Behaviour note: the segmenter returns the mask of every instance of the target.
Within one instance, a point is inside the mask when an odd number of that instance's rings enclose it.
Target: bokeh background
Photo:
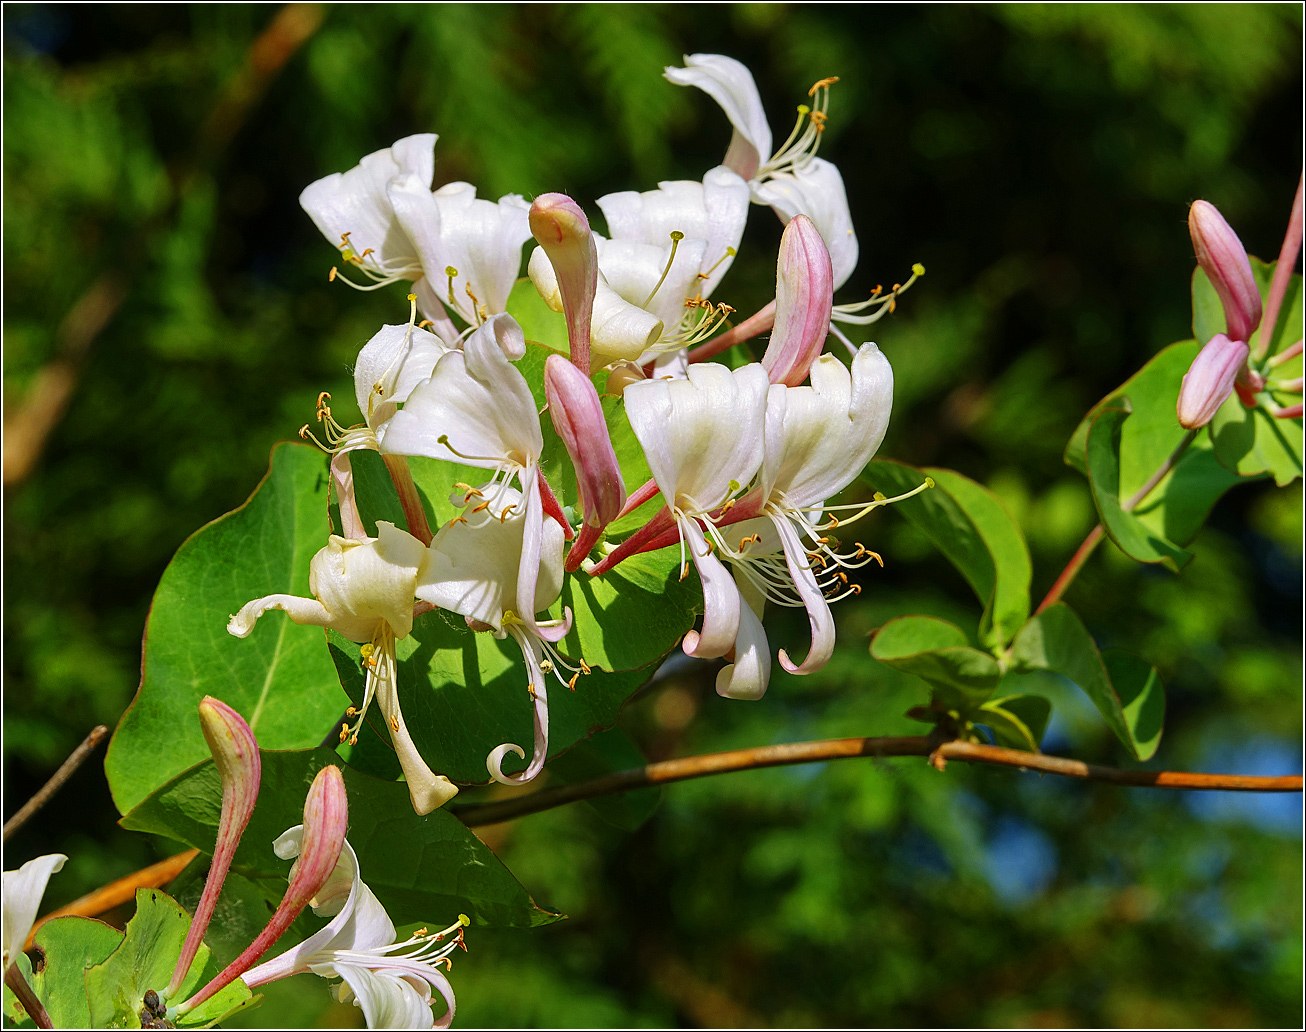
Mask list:
[[[838,74],[823,152],[843,169],[863,254],[841,301],[903,278],[918,260],[929,273],[871,333],[895,365],[898,389],[885,457],[954,467],[994,488],[1021,522],[1032,545],[1037,599],[1094,521],[1087,489],[1060,454],[1081,413],[1164,345],[1189,336],[1187,204],[1199,196],[1217,203],[1254,254],[1275,258],[1302,163],[1301,7],[1291,4],[1101,6],[499,5],[4,5],[4,809],[11,814],[96,722],[115,723],[136,689],[143,618],[162,567],[189,532],[242,502],[265,470],[269,448],[310,418],[318,390],[351,393],[351,358],[378,325],[405,317],[402,287],[361,295],[325,279],[335,255],[295,202],[302,186],[414,131],[438,131],[436,184],[467,178],[485,195],[566,190],[587,204],[604,192],[699,176],[724,154],[729,125],[708,97],[664,83],[660,70],[686,52],[726,52],[751,66],[781,137],[813,80]],[[542,932],[476,931],[454,970],[461,1025],[1295,1025],[1301,1018],[1301,799],[1134,791],[954,765],[944,774],[902,759],[745,773],[669,787],[646,820],[584,803],[483,831],[539,901],[571,916]],[[1254,773],[1301,771],[1301,486],[1241,485],[1219,504],[1182,578],[1100,549],[1067,596],[1104,646],[1133,648],[1159,667],[1168,687],[1168,726],[1155,766]],[[759,705],[717,699],[707,667],[671,670],[628,706],[622,723],[650,758],[833,735],[915,733],[903,711],[924,699],[923,685],[869,660],[865,633],[894,615],[927,610],[973,626],[979,609],[960,578],[893,513],[877,514],[864,538],[887,558],[871,589],[838,609],[842,647],[823,675],[775,678]],[[54,848],[73,856],[46,898],[54,906],[177,848],[120,831],[96,762],[6,846],[6,868]],[[1049,676],[1028,686],[1055,699],[1047,750],[1118,764],[1124,754],[1078,690]],[[779,223],[755,207],[741,255],[718,298],[747,313],[769,300]],[[306,975],[278,988],[248,1022],[356,1023],[360,1012],[331,1004],[321,981]],[[771,620],[773,641],[801,640],[806,621]]]

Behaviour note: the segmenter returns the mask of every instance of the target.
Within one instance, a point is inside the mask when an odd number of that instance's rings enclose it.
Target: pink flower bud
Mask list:
[[[212,860],[201,899],[195,912],[181,953],[164,996],[169,998],[176,993],[188,972],[205,934],[238,844],[255,807],[261,780],[261,759],[255,735],[240,714],[222,701],[206,695],[198,706],[201,728],[221,778],[223,793],[219,827]]]
[[[177,1013],[186,1013],[210,998],[247,971],[263,953],[275,943],[328,881],[334,871],[344,844],[348,821],[347,797],[343,777],[338,767],[331,765],[320,770],[311,785],[306,799],[299,856],[293,867],[287,892],[265,928],[248,948],[200,991],[177,1007]]]
[[[1177,403],[1178,422],[1186,429],[1195,429],[1206,425],[1233,391],[1236,377],[1243,368],[1249,353],[1249,346],[1243,340],[1232,340],[1224,334],[1216,334],[1201,350],[1183,379]]]
[[[829,329],[832,308],[833,274],[829,252],[813,222],[806,215],[795,215],[789,222],[782,236],[778,256],[774,330],[762,361],[771,382],[797,387],[805,380],[812,364],[820,354]]]
[[[558,355],[552,355],[546,361],[544,383],[553,424],[564,444],[575,468],[579,495],[584,515],[584,525],[568,559],[567,567],[574,570],[589,552],[604,527],[618,516],[627,499],[620,468],[613,449],[597,392],[588,375]]]
[[[587,218],[575,201],[561,193],[546,193],[537,198],[530,207],[529,222],[531,232],[549,259],[557,278],[567,323],[572,362],[586,373],[589,368],[591,322],[598,277],[598,264],[596,248]]]
[[[1191,205],[1189,220],[1190,233],[1198,262],[1219,296],[1225,313],[1228,337],[1235,341],[1248,341],[1261,320],[1262,304],[1245,249],[1237,236],[1213,204],[1199,199]]]

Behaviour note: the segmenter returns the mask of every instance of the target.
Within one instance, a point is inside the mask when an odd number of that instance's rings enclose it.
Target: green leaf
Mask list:
[[[556,921],[560,915],[540,909],[516,880],[479,839],[454,816],[442,809],[419,818],[413,811],[405,785],[379,780],[342,766],[349,799],[349,840],[358,855],[363,878],[386,908],[395,924],[449,922],[459,913],[466,913],[482,924],[527,927]],[[262,751],[262,791],[232,868],[248,878],[276,878],[283,887],[290,865],[273,854],[271,842],[288,828],[302,823],[304,799],[316,772],[328,764],[341,765],[338,757],[327,749],[293,752]],[[213,849],[221,807],[221,783],[210,760],[175,778],[124,817],[120,823],[127,829],[168,836],[207,852]]]
[[[142,888],[136,891],[136,911],[126,928],[126,936],[110,956],[85,972],[85,983],[90,1002],[90,1017],[92,1027],[141,1028],[140,1012],[145,991],[152,989],[161,994],[170,981],[192,919],[171,897],[157,889]],[[239,978],[179,1020],[179,1027],[196,1027],[218,1020],[253,997]],[[187,999],[222,971],[202,944],[174,999],[165,1002],[173,1004]]]
[[[1129,656],[1127,661],[1112,653],[1111,664],[1106,663],[1079,617],[1065,603],[1058,603],[1031,618],[1013,643],[1012,658],[1017,670],[1046,669],[1066,676],[1087,694],[1118,738],[1127,746],[1135,759],[1146,760],[1153,755],[1159,743],[1164,710],[1164,690],[1159,678],[1150,666]]]
[[[1192,554],[1154,534],[1130,512],[1123,511],[1119,492],[1120,472],[1119,457],[1122,427],[1130,415],[1129,398],[1121,398],[1119,404],[1103,408],[1094,419],[1087,441],[1087,454],[1090,484],[1095,504],[1108,536],[1130,557],[1145,563],[1162,563],[1176,573],[1192,559]]]
[[[1226,332],[1227,325],[1219,298],[1201,266],[1194,270],[1192,279],[1193,329],[1196,340],[1203,345],[1217,333]],[[1294,273],[1290,277],[1267,354],[1272,355],[1300,338],[1302,322],[1302,277]],[[1253,275],[1263,302],[1267,296],[1278,261],[1268,263],[1249,256]],[[1255,348],[1266,328],[1262,326],[1252,333],[1251,347]]]
[[[532,342],[554,352],[569,356],[570,350],[565,315],[550,309],[541,297],[528,277],[522,277],[516,282],[507,302],[507,310],[521,325],[528,343],[528,350]],[[542,370],[544,358],[540,358],[539,365]]]
[[[1181,381],[1200,348],[1194,340],[1170,345],[1147,362],[1142,369],[1091,409],[1074,432],[1064,454],[1066,463],[1087,476],[1089,467],[1087,452],[1089,430],[1107,407],[1122,407],[1122,400],[1127,398],[1132,415],[1121,426],[1115,455],[1117,495],[1125,500],[1133,496],[1173,453],[1188,433],[1177,422],[1176,407]],[[1182,455],[1174,467],[1133,511],[1132,516],[1149,534],[1178,551],[1192,541],[1201,528],[1216,501],[1240,479],[1220,465],[1208,435],[1199,435]]]
[[[936,700],[964,713],[984,702],[992,693],[1001,678],[1001,671],[994,657],[970,646],[963,631],[954,624],[929,616],[914,615],[894,619],[874,633],[869,653],[878,661],[926,680],[937,690]]]
[[[1277,485],[1282,488],[1303,475],[1303,419],[1276,419],[1262,406],[1247,410],[1235,393],[1224,402],[1209,424],[1209,434],[1214,446],[1214,453],[1223,467],[1243,477],[1251,477],[1267,473],[1273,476]]]
[[[550,764],[550,785],[560,785],[597,778],[616,772],[645,766],[648,762],[634,741],[621,728],[612,728],[578,744]],[[607,822],[627,831],[635,831],[652,816],[660,800],[661,788],[654,787],[583,800]]]
[[[90,1004],[85,981],[86,970],[105,961],[123,941],[124,933],[100,921],[82,917],[66,916],[48,921],[39,928],[35,937],[35,944],[45,957],[42,969],[31,977],[29,984],[46,1009],[56,1028],[92,1028]]]
[[[125,813],[169,779],[209,755],[195,710],[203,695],[218,697],[242,713],[263,744],[271,748],[299,748],[319,744],[348,703],[338,688],[320,628],[294,625],[280,612],[265,616],[249,639],[240,640],[226,633],[228,617],[247,601],[276,592],[308,596],[308,565],[328,537],[326,458],[314,448],[298,443],[282,443],[273,448],[270,472],[241,508],[199,529],[179,548],[156,589],[146,628],[142,683],[111,741],[104,766],[116,805]]]
[[[1039,695],[1013,695],[987,701],[981,708],[981,713],[974,719],[991,727],[1001,744],[1037,753],[1051,714],[1051,704],[1047,698]]]
[[[895,509],[920,529],[964,576],[984,606],[980,627],[980,642],[989,648],[1005,645],[1019,630],[1028,615],[1031,568],[1027,546],[1017,523],[989,490],[954,471],[932,468],[921,470],[899,463],[879,459],[869,464],[864,476],[885,495],[902,494],[920,485],[926,475],[934,479],[936,487],[896,504]]]

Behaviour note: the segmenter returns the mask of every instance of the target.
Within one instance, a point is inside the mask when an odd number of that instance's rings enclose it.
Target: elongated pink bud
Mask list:
[[[621,512],[626,500],[626,493],[619,465],[612,446],[601,403],[593,383],[584,372],[558,355],[552,355],[546,360],[544,380],[545,392],[554,426],[565,446],[575,469],[579,494],[583,512],[583,526],[566,564],[568,569],[575,570],[593,546],[602,530]]]
[[[1226,334],[1216,334],[1201,350],[1183,379],[1177,405],[1178,422],[1186,429],[1194,429],[1206,425],[1233,391],[1237,376],[1243,368],[1249,353],[1249,346],[1243,340],[1231,340]]]
[[[546,193],[535,199],[528,213],[531,232],[546,254],[555,271],[568,327],[571,360],[582,371],[588,373],[591,325],[598,273],[597,253],[589,223],[582,209],[569,197],[560,193]]]
[[[191,1010],[220,991],[250,968],[266,950],[274,944],[325,884],[333,872],[344,844],[348,821],[347,795],[342,774],[337,766],[332,765],[323,768],[314,779],[305,802],[302,840],[298,859],[293,867],[287,892],[265,928],[248,948],[204,988],[176,1008],[179,1014]]]
[[[212,860],[201,899],[195,912],[180,956],[164,997],[169,998],[177,992],[185,978],[206,932],[239,842],[255,807],[261,781],[261,759],[256,739],[249,726],[237,711],[220,700],[206,696],[198,706],[201,728],[222,781],[223,793],[219,827]]]
[[[796,215],[789,222],[782,236],[778,256],[774,328],[762,362],[771,382],[797,387],[806,379],[811,365],[820,354],[829,329],[832,308],[833,274],[828,249],[811,219],[804,215]]]
[[[1248,341],[1261,320],[1262,304],[1245,249],[1237,236],[1213,204],[1199,199],[1191,205],[1189,220],[1190,233],[1198,262],[1217,292],[1225,313],[1228,337],[1235,341]]]

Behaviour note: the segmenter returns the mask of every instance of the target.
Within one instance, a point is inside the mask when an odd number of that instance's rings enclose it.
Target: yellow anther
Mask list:
[[[399,723],[397,717],[392,715],[390,719],[390,726],[393,732],[397,733],[399,730]]]
[[[358,737],[357,733],[350,735],[349,744],[353,745],[357,745],[358,741]]]
[[[423,926],[417,930],[414,934],[414,938],[419,938],[427,936],[429,933],[427,926]]]
[[[501,523],[505,524],[509,514],[516,508],[515,503],[506,507],[499,516]]]
[[[818,80],[809,90],[807,95],[814,96],[821,88],[827,88],[839,81],[839,76],[831,76]]]
[[[851,584],[850,589],[854,595],[859,595],[861,592],[861,586],[858,584]]]
[[[573,674],[569,681],[566,683],[570,691],[575,691],[577,681],[580,675],[579,672]]]
[[[355,716],[358,712],[357,708],[351,705],[351,706],[347,708],[346,715],[349,716]]]
[[[535,684],[532,682],[528,684],[528,693],[531,699],[534,701],[538,699],[537,691]]]
[[[883,570],[884,564],[880,555],[875,552],[867,550],[867,554],[877,562]]]
[[[333,266],[330,271],[328,275],[328,282],[334,282],[338,275],[338,268]]]
[[[309,430],[309,424],[305,423],[300,429],[298,433],[301,438],[307,440],[310,435]]]
[[[431,320],[427,319],[422,319],[417,325],[418,328],[426,329],[434,326],[434,324]]]
[[[542,672],[547,674],[551,672],[554,668],[552,661],[546,658],[547,659],[542,660],[539,665]]]
[[[363,259],[374,253],[374,248],[368,248],[358,256],[358,260]]]
[[[581,660],[580,663],[581,672],[586,675],[589,675],[591,672],[591,668],[585,661]]]
[[[341,744],[345,743],[349,736],[347,725],[343,725],[339,735],[339,740]]]
[[[489,501],[484,501],[472,509],[473,514],[483,511],[489,507],[490,503]]]
[[[828,122],[828,116],[822,112],[816,111],[812,111],[810,117],[817,132],[823,132]]]
[[[453,527],[452,526],[458,523],[466,523],[470,522],[464,517],[460,516],[450,520],[449,526]]]
[[[829,514],[830,524],[831,529],[837,528],[839,525],[838,517],[832,514]]]

